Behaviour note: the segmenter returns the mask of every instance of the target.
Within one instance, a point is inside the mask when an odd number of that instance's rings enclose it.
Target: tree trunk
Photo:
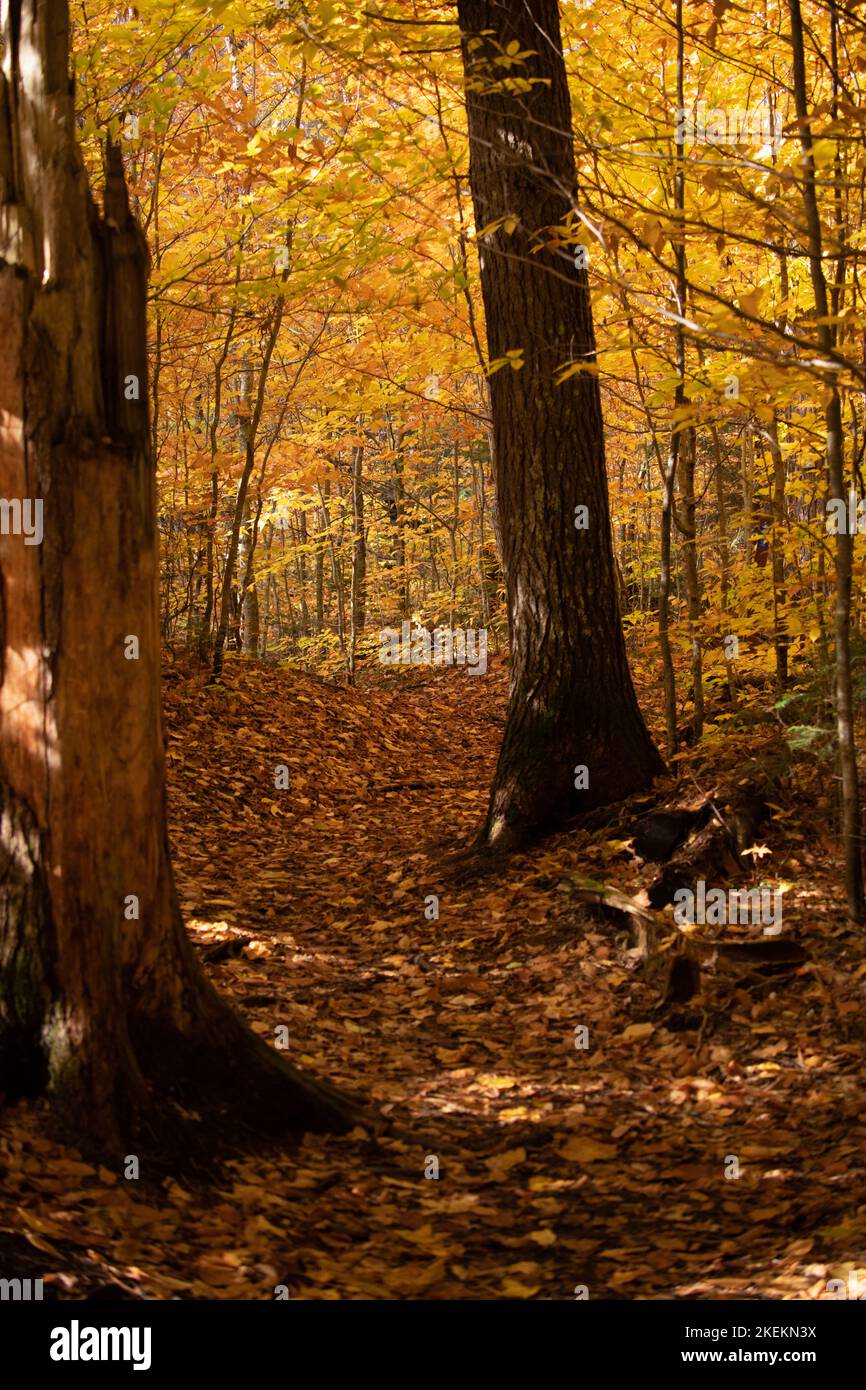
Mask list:
[[[320,538],[325,526],[323,511],[314,512],[315,532],[315,631],[318,636],[324,631],[324,543]]]
[[[245,504],[244,523],[242,532],[243,550],[243,576],[240,588],[242,651],[248,656],[257,656],[260,637],[260,610],[256,572],[256,554],[263,501],[260,480],[255,514],[253,516],[248,493]]]
[[[214,392],[211,416],[208,427],[209,446],[211,465],[211,502],[207,530],[206,575],[206,599],[204,616],[201,623],[198,648],[199,661],[203,664],[208,664],[212,652],[216,581],[216,545],[219,510],[219,474],[217,466],[218,436],[221,423],[222,403],[223,373],[234,334],[237,320],[237,298],[231,306],[228,325],[221,351],[214,368]],[[240,259],[235,269],[235,288],[238,284],[240,275]]]
[[[400,426],[398,432],[398,441],[394,459],[394,499],[395,503],[394,558],[397,571],[398,593],[398,616],[402,619],[410,615],[410,579],[407,564],[406,525],[406,502],[404,476],[404,427]]]
[[[556,229],[573,222],[576,183],[570,108],[556,0],[533,0],[507,7],[490,0],[459,0],[470,146],[470,174],[477,230],[499,222],[479,243],[481,279],[491,360],[522,348],[524,366],[497,369],[490,382],[495,444],[495,470],[511,631],[511,690],[506,726],[482,841],[505,848],[580,811],[647,787],[663,767],[637,706],[623,641],[613,556],[594,336],[586,272],[575,268],[573,250],[555,248]],[[513,43],[530,56],[518,75],[533,79],[526,91],[507,90],[493,61]],[[586,367],[558,385],[561,370],[576,361]],[[588,508],[588,528],[578,530],[579,508]]]
[[[274,531],[273,521],[268,520],[265,529],[264,560],[265,576],[264,601],[264,612],[262,617],[261,634],[258,656],[263,660],[267,657],[271,610],[271,595],[273,576],[270,571],[271,554]]]
[[[298,581],[300,617],[300,634],[303,638],[309,635],[310,623],[306,596],[307,576],[306,566],[308,539],[307,512],[302,506],[298,512],[297,542],[295,546],[296,569]],[[290,519],[294,541],[294,514]]]
[[[786,618],[787,593],[785,579],[785,544],[787,536],[786,499],[786,467],[779,436],[778,413],[774,410],[767,428],[773,467],[772,505],[772,568],[774,635],[777,686],[780,693],[786,689],[788,682],[788,656],[789,640]]]
[[[692,690],[694,713],[692,736],[695,743],[703,737],[704,710],[702,637],[700,628],[702,613],[697,551],[697,529],[695,483],[696,451],[696,430],[690,425],[685,432],[685,445],[679,479],[682,508],[678,521],[682,539],[682,552],[691,650]]]
[[[712,424],[710,431],[713,443],[716,498],[718,525],[718,541],[721,611],[725,621],[725,629],[722,634],[725,665],[729,695],[732,703],[737,703],[737,676],[727,639],[731,634],[727,630],[727,617],[730,608],[729,595],[729,582],[730,560],[728,537],[727,510],[722,448],[717,427]]]
[[[241,1023],[201,974],[181,922],[168,853],[159,677],[156,497],[148,413],[145,320],[147,249],[129,209],[119,150],[108,147],[104,217],[95,211],[74,137],[66,4],[25,0],[5,7],[0,115],[0,317],[5,346],[0,365],[0,486],[4,496],[44,500],[42,545],[11,534],[0,538],[0,1057],[0,1087],[9,1094],[49,1092],[59,1119],[87,1142],[121,1154],[140,1125],[169,1132],[176,1119],[160,1083],[200,1105],[208,1082],[218,1078],[221,1098],[281,1108],[297,1128],[344,1122],[344,1103],[297,1074]]]
[[[680,448],[681,434],[674,428],[671,437],[663,477],[660,541],[660,565],[658,615],[657,619],[662,668],[662,682],[664,697],[667,754],[670,758],[676,753],[678,745],[676,679],[670,639],[670,598],[672,567],[672,522],[675,482]],[[675,391],[680,392],[680,382]]]
[[[353,533],[352,554],[352,644],[353,656],[355,636],[364,632],[366,618],[367,559],[366,550],[366,533],[363,488],[363,467],[364,445],[355,445],[352,454],[352,469],[351,488]]]
[[[859,787],[855,740],[850,641],[850,611],[852,580],[853,537],[845,526],[837,527],[834,557],[835,585],[834,625],[835,647],[835,707],[842,790],[842,822],[848,919],[859,924],[866,920],[860,822]],[[823,263],[823,237],[816,190],[813,144],[807,100],[803,25],[799,0],[789,0],[792,36],[794,92],[804,170],[802,189],[818,340],[823,356],[830,358],[836,346],[830,323],[830,306]],[[841,404],[835,376],[825,411],[827,463],[830,496],[844,501],[846,495]]]
[[[326,480],[325,485],[317,484],[327,538],[330,552],[332,580],[337,606],[337,625],[338,639],[341,652],[345,654],[345,633],[342,570],[334,540],[332,520],[326,498],[330,496],[331,491],[330,482]]]
[[[683,447],[681,415],[685,401],[686,342],[682,322],[677,322],[675,332],[675,352],[677,373],[671,435],[663,481],[660,551],[660,571],[658,629],[662,663],[662,679],[664,694],[667,755],[672,758],[678,745],[676,681],[670,638],[670,599],[672,572],[672,527],[675,516],[675,483]],[[678,125],[673,185],[675,218],[675,230],[671,239],[676,271],[675,279],[676,313],[681,321],[686,315],[688,286],[687,277],[685,233],[685,135]],[[681,112],[684,108],[684,33],[682,0],[676,0],[677,65],[676,70],[677,106]],[[696,723],[699,711],[695,705]]]
[[[228,635],[232,598],[232,586],[235,581],[241,533],[249,483],[255,461],[256,439],[264,405],[266,384],[271,360],[278,336],[283,314],[284,302],[281,296],[272,304],[270,323],[259,373],[255,404],[251,416],[241,415],[240,433],[244,449],[244,467],[239,480],[224,572],[219,621],[213,647],[212,679],[218,679],[222,673],[225,644]],[[237,612],[238,628],[240,624],[240,606]],[[238,593],[238,603],[242,603],[242,595]]]
[[[754,448],[751,430],[751,424],[748,420],[744,426],[741,438],[741,479],[743,506],[745,549],[747,564],[751,563],[753,556],[754,478]]]

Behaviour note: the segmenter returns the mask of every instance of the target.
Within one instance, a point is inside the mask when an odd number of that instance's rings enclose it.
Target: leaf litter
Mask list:
[[[816,771],[801,767],[762,838],[775,873],[793,883],[785,898],[786,929],[809,947],[809,963],[761,993],[712,973],[678,1023],[658,1013],[659,987],[641,968],[630,936],[572,892],[575,884],[610,884],[639,901],[651,871],[629,853],[629,824],[571,830],[479,873],[466,873],[453,851],[470,843],[483,816],[507,699],[507,668],[496,660],[484,682],[454,670],[407,686],[348,689],[269,665],[232,662],[221,686],[177,665],[165,683],[171,827],[175,867],[187,926],[212,980],[264,1038],[288,1028],[290,1060],[366,1098],[394,1129],[305,1138],[248,1151],[202,1183],[132,1181],[45,1137],[42,1104],[7,1105],[0,1114],[0,1265],[4,1274],[37,1269],[52,1297],[271,1299],[280,1285],[294,1298],[571,1298],[584,1285],[592,1298],[828,1298],[828,1280],[866,1278],[864,1061],[866,965],[863,943],[844,927],[834,847],[813,839],[808,824],[823,794]],[[733,732],[713,746],[713,768],[754,754]],[[638,663],[635,678],[651,720],[659,720],[657,681]],[[679,763],[680,783],[706,774],[694,752]],[[277,765],[288,767],[288,788],[275,788]]]

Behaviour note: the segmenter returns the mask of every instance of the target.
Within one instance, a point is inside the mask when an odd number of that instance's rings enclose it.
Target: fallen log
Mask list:
[[[770,798],[776,790],[776,783],[768,777],[740,783],[709,799],[710,817],[708,823],[691,836],[654,879],[648,891],[649,906],[658,909],[674,901],[677,891],[683,889],[694,891],[698,880],[715,884],[738,876],[754,866],[748,850],[755,845],[759,830],[769,816]]]
[[[697,831],[705,826],[713,814],[711,804],[707,802],[698,809],[655,810],[639,818],[635,825],[632,837],[632,849],[637,856],[645,861],[663,863],[670,859],[671,855]]]
[[[586,880],[580,880],[571,874],[570,896],[573,902],[581,903],[590,910],[628,931],[643,960],[649,959],[656,954],[659,925],[652,913],[641,903],[632,897],[609,885]]]
[[[690,1001],[701,988],[703,966],[709,966],[718,972],[733,973],[741,987],[771,986],[774,980],[797,969],[809,959],[808,951],[790,938],[740,942],[704,939],[684,932],[676,944],[667,973],[663,996],[655,1012],[663,1014]]]

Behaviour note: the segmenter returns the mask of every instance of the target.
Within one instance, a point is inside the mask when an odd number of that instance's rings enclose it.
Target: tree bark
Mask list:
[[[298,512],[298,543],[295,548],[297,575],[298,579],[300,618],[300,634],[303,638],[309,635],[310,624],[306,593],[307,578],[306,567],[308,540],[308,530],[306,509],[302,506]],[[321,566],[316,570],[319,578]],[[317,605],[320,594],[317,589]],[[317,630],[321,631],[321,621]],[[319,554],[316,559],[321,559]]]
[[[772,474],[772,529],[771,534],[774,635],[777,686],[780,693],[786,689],[788,682],[788,657],[789,639],[786,620],[787,593],[785,579],[785,544],[787,536],[786,497],[786,467],[779,436],[778,413],[774,410],[767,427],[773,469]]]
[[[393,463],[394,507],[393,521],[394,525],[394,561],[397,572],[398,602],[398,616],[401,620],[410,615],[410,578],[407,565],[406,524],[406,501],[404,475],[405,460],[404,455],[404,428],[401,424],[396,431],[396,443]]]
[[[5,350],[0,361],[0,488],[6,498],[43,499],[43,543],[25,546],[23,536],[0,537],[0,1085],[10,1095],[47,1091],[64,1126],[92,1146],[123,1153],[134,1132],[177,1125],[168,1094],[202,1104],[207,1083],[219,1078],[219,1101],[280,1109],[296,1128],[346,1123],[345,1102],[299,1075],[245,1028],[202,975],[183,929],[169,859],[159,685],[158,570],[155,481],[148,413],[145,321],[147,249],[130,212],[119,150],[108,146],[104,216],[93,205],[74,135],[67,5],[23,0],[4,7],[3,74],[0,83],[0,315]]]
[[[314,513],[315,536],[315,631],[318,636],[324,631],[324,543],[320,536],[325,528],[324,509]]]
[[[703,737],[704,711],[702,636],[700,628],[702,612],[697,550],[697,527],[695,481],[697,438],[694,426],[689,426],[685,432],[685,445],[679,476],[681,507],[678,524],[682,539],[683,568],[686,592],[689,633],[691,645],[692,693],[694,713],[692,732],[693,741],[697,743]]]
[[[686,341],[682,322],[677,322],[675,332],[675,350],[677,381],[674,393],[672,430],[663,478],[660,548],[660,571],[658,627],[664,693],[667,755],[672,758],[678,746],[676,679],[670,639],[670,598],[672,574],[672,526],[675,519],[675,485],[683,447],[682,423],[681,417],[685,401]],[[685,319],[688,294],[685,234],[685,134],[678,126],[673,184],[675,222],[672,243],[676,273],[675,280],[676,312],[680,320]],[[676,70],[677,104],[679,112],[684,110],[684,33],[682,0],[676,0],[677,65]],[[700,670],[693,646],[693,668]],[[699,721],[699,707],[695,704],[695,726]],[[694,685],[696,693],[702,687],[699,679]]]
[[[835,539],[834,565],[835,579],[834,630],[835,642],[835,709],[842,790],[842,826],[845,861],[845,881],[848,918],[857,924],[866,920],[860,820],[860,799],[854,728],[855,724],[850,645],[850,613],[852,582],[853,538],[846,527],[839,526]],[[830,305],[823,263],[823,236],[815,182],[816,172],[807,99],[803,25],[799,0],[789,0],[792,36],[794,92],[804,174],[801,186],[806,220],[808,250],[819,346],[826,357],[830,357],[835,347],[835,336],[830,324]],[[835,376],[825,410],[827,465],[830,495],[843,501],[846,496],[841,403]]]
[[[228,634],[232,597],[232,588],[236,575],[241,533],[249,483],[255,460],[256,442],[264,404],[267,378],[283,315],[284,301],[280,295],[271,306],[269,328],[259,372],[255,403],[250,417],[241,416],[240,434],[244,449],[244,466],[239,481],[224,571],[219,620],[213,648],[212,679],[218,679],[222,673],[225,645]],[[238,609],[238,624],[240,624],[240,609]],[[243,602],[239,592],[237,601]]]
[[[242,559],[242,579],[240,587],[241,626],[242,639],[241,648],[244,654],[256,657],[258,653],[260,636],[260,611],[256,570],[256,555],[262,506],[261,477],[257,489],[256,509],[253,515],[248,492],[245,502],[244,521],[241,536],[243,553],[239,555],[239,567]]]
[[[506,7],[492,0],[459,0],[470,146],[470,176],[477,231],[496,223],[479,244],[489,355],[495,361],[520,348],[524,366],[496,369],[490,380],[496,479],[511,634],[511,690],[506,726],[482,841],[506,849],[582,810],[647,787],[663,765],[641,717],[631,680],[621,626],[611,534],[595,344],[586,271],[575,269],[573,248],[564,250],[554,230],[574,221],[576,182],[570,107],[556,0],[532,0]],[[502,83],[503,70],[492,62],[514,42],[530,57]],[[561,370],[577,361],[585,368],[558,384]],[[577,529],[577,507],[588,507],[588,529]]]
[[[363,469],[364,445],[355,445],[352,452],[352,464],[351,487],[353,536],[352,547],[352,627],[354,652],[354,637],[364,631],[366,620],[367,592],[367,577],[366,530],[363,488]]]

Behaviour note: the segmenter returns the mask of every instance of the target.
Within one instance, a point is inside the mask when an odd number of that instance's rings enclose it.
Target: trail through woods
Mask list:
[[[570,1298],[584,1285],[590,1297],[795,1298],[826,1296],[828,1279],[849,1279],[866,1236],[862,1191],[866,1128],[862,1105],[866,959],[838,909],[826,776],[802,764],[764,836],[774,876],[797,882],[785,899],[785,932],[809,949],[808,964],[755,990],[718,970],[704,972],[701,993],[680,1010],[659,1013],[660,985],[643,972],[622,923],[574,903],[574,887],[593,879],[637,895],[654,874],[627,850],[629,807],[608,827],[565,833],[486,872],[470,872],[452,852],[469,841],[483,816],[505,706],[507,671],[497,663],[484,681],[454,670],[403,688],[351,690],[262,664],[229,662],[225,685],[211,686],[178,664],[166,675],[171,827],[176,870],[188,926],[216,984],[265,1038],[287,1026],[291,1060],[364,1097],[394,1128],[378,1138],[370,1129],[246,1151],[202,1181],[152,1180],[144,1150],[138,1182],[94,1166],[45,1138],[39,1105],[5,1111],[1,1140],[0,1269],[44,1275],[50,1297],[271,1298],[280,1284],[295,1298]],[[743,771],[761,742],[752,728],[714,745],[715,776]],[[658,681],[638,664],[637,688],[657,732],[662,718]],[[707,791],[695,753],[679,784]],[[439,896],[439,920],[425,919],[425,899]],[[274,787],[277,766],[288,767],[288,789]],[[725,1177],[729,1156],[738,1156],[740,1177]],[[588,1029],[588,1047],[574,1045],[580,1027]],[[439,1179],[424,1177],[435,1157]]]

